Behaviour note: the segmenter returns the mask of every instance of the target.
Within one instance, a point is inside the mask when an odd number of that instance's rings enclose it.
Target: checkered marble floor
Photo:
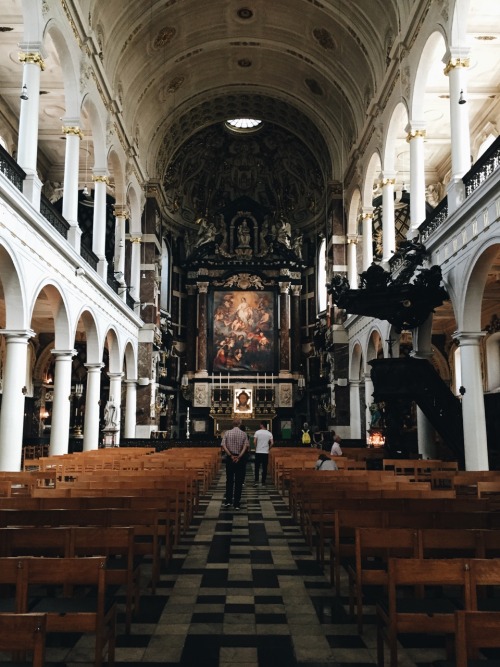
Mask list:
[[[376,664],[376,639],[372,604],[366,607],[366,625],[361,637],[349,615],[347,597],[335,595],[323,570],[319,567],[289,513],[287,504],[272,485],[253,487],[253,466],[249,464],[240,512],[222,509],[225,475],[223,469],[212,491],[202,498],[200,509],[167,569],[163,571],[156,595],[151,595],[147,588],[147,566],[144,570],[144,588],[139,616],[134,621],[131,635],[124,635],[123,614],[119,614],[116,660],[117,667],[144,663],[152,667],[315,667],[321,665],[368,667]],[[92,664],[93,642],[89,637],[50,637],[46,664],[85,667]],[[421,636],[402,639],[399,664],[403,667],[431,667],[444,657],[443,642],[426,636],[423,649]],[[119,605],[124,601],[119,590],[117,598]],[[343,593],[347,592],[347,582],[343,581]]]

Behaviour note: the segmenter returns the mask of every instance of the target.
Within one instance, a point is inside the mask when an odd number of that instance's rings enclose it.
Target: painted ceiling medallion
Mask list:
[[[179,75],[179,76],[174,77],[170,82],[167,87],[167,92],[170,93],[175,93],[181,86],[184,82],[185,79],[184,76]]]
[[[246,7],[242,8],[240,8],[237,12],[237,14],[240,19],[247,20],[253,17],[253,11],[250,9]]]
[[[171,42],[176,33],[176,28],[168,26],[159,31],[153,43],[153,49],[157,50],[166,46]]]
[[[243,68],[248,68],[252,66],[252,61],[248,59],[243,58],[238,60],[238,65]]]

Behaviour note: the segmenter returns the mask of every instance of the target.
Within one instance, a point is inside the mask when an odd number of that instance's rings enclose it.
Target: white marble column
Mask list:
[[[28,340],[36,333],[30,330],[17,331],[7,330],[1,330],[5,340],[5,360],[2,389],[2,402],[0,416],[0,471],[21,471],[25,397],[26,389],[25,385],[27,373],[27,360]]]
[[[24,50],[19,54],[19,59],[23,64],[23,92],[28,98],[20,100],[19,134],[17,159],[18,163],[26,173],[26,177],[23,183],[23,193],[36,210],[40,210],[40,198],[42,184],[37,174],[37,164],[39,121],[40,79],[40,74],[45,68],[45,64],[40,52],[40,48],[21,44],[20,48]]]
[[[129,214],[127,206],[114,205],[115,223],[115,241],[114,264],[114,276],[120,285],[118,292],[122,299],[126,302],[127,287],[125,277],[125,246],[126,224],[126,220]]]
[[[371,427],[371,413],[369,408],[373,401],[373,397],[374,387],[372,379],[370,374],[365,374],[365,424],[364,433],[361,434],[361,438],[367,440],[367,433]]]
[[[135,438],[137,401],[137,379],[130,380],[124,380],[126,387],[126,403],[125,410],[124,433],[124,438]]]
[[[382,209],[382,228],[383,250],[383,261],[388,262],[392,257],[395,251],[395,212],[394,193],[395,179],[392,174],[384,174],[382,182],[382,196],[383,200]]]
[[[87,376],[85,410],[84,433],[83,451],[86,451],[98,449],[100,437],[99,430],[99,415],[101,377],[101,371],[104,365],[101,363],[88,363],[84,365],[87,369]]]
[[[460,345],[461,371],[462,380],[465,391],[462,398],[462,411],[465,452],[465,470],[489,470],[484,401],[484,393],[482,377],[481,350],[480,350],[481,340],[485,334],[484,332],[457,332],[453,334],[453,338],[458,340]]]
[[[142,237],[138,235],[135,235],[130,238],[131,244],[131,259],[130,282],[131,289],[130,293],[136,302],[140,302],[141,258],[141,243]]]
[[[121,390],[123,373],[121,372],[116,373],[108,372],[109,382],[109,400],[113,402],[116,408],[116,414],[115,416],[117,428],[114,438],[114,444],[118,445],[120,441],[121,417]]]
[[[365,440],[364,434],[362,432],[361,413],[360,392],[360,380],[349,380],[350,406],[350,423],[351,439],[361,439]]]
[[[94,207],[93,230],[93,245],[92,249],[99,259],[98,263],[97,272],[104,281],[107,281],[107,263],[105,255],[106,225],[106,189],[109,182],[108,176],[103,174],[95,174],[93,179],[94,181]]]
[[[363,244],[362,248],[363,256],[362,268],[364,272],[373,262],[373,209],[369,210],[364,210],[362,217],[362,222]]]
[[[80,142],[83,137],[83,133],[78,124],[78,120],[68,119],[64,119],[68,124],[63,126],[62,130],[66,138],[63,191],[63,203],[62,214],[70,225],[68,232],[68,241],[78,254],[80,251],[81,231],[78,223],[78,197]]]
[[[407,140],[410,146],[410,227],[408,235],[411,239],[418,234],[418,227],[426,218],[425,164],[424,157],[424,140],[426,136],[426,131],[423,124],[412,122],[407,126]]]
[[[55,358],[54,388],[49,452],[51,456],[64,454],[68,453],[68,447],[70,423],[70,414],[71,404],[70,400],[71,388],[72,362],[73,357],[77,352],[73,349],[71,350],[51,350]]]
[[[357,249],[358,237],[355,235],[348,235],[347,240],[347,275],[349,283],[351,289],[357,289],[358,287],[357,255]]]
[[[448,52],[444,60],[446,64],[444,71],[449,77],[451,152],[451,178],[447,188],[448,194],[448,210],[451,215],[461,204],[464,198],[464,190],[461,178],[470,168],[471,162],[470,130],[467,97],[467,88],[468,68],[470,63],[468,55],[469,49],[454,49],[452,53]],[[461,93],[465,103],[459,104]]]

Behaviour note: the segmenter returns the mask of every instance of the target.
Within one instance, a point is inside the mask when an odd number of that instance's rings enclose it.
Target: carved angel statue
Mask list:
[[[295,253],[298,259],[302,259],[303,234],[299,232],[297,232],[293,240],[293,250]]]

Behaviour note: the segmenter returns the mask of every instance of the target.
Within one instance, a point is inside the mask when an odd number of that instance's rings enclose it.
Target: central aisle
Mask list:
[[[188,533],[175,553],[167,574],[163,574],[158,594],[168,598],[141,661],[150,664],[214,667],[224,666],[259,667],[313,667],[317,665],[374,665],[375,654],[356,633],[341,604],[332,593],[329,583],[316,563],[289,514],[287,505],[273,486],[253,488],[253,466],[249,465],[242,500],[242,509],[238,512],[221,508],[224,493],[225,473],[223,469],[213,490],[202,499],[201,507]],[[118,648],[117,661],[125,659]]]

